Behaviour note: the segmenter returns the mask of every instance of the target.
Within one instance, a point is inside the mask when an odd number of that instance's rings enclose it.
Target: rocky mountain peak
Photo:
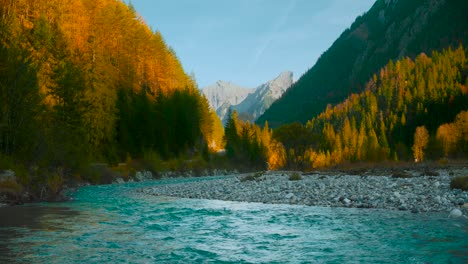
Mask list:
[[[210,104],[216,111],[221,120],[225,121],[229,108],[231,108],[238,111],[240,117],[253,122],[257,118],[276,100],[293,84],[293,73],[290,71],[284,71],[275,78],[253,89],[244,88],[236,85],[230,82],[222,81],[218,81],[214,84],[202,89]]]

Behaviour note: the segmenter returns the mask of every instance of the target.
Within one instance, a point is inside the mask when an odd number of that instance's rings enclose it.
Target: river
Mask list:
[[[210,180],[205,178],[195,179],[180,179],[83,187],[70,194],[74,201],[61,203],[49,203],[0,208],[0,263],[468,263],[468,221],[464,219],[448,219],[446,213],[434,213],[414,214],[408,212],[365,209],[313,207],[292,205],[277,205],[209,200],[181,199],[147,195],[137,190],[159,184],[171,184],[183,181]]]

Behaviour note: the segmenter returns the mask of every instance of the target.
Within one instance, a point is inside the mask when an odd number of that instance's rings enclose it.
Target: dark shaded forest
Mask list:
[[[391,1],[377,0],[369,11],[357,18],[350,28],[344,31],[328,50],[324,52],[313,66],[293,84],[279,100],[275,101],[272,105],[256,122],[260,125],[267,121],[273,129],[282,125],[297,122],[304,124],[309,120],[326,110],[328,104],[336,105],[344,100],[353,93],[359,93],[365,91],[367,83],[374,73],[387,64],[389,60],[397,60],[407,57],[414,59],[421,53],[429,54],[433,51],[441,51],[449,46],[455,49],[460,45],[468,45],[468,2],[463,0],[441,1],[418,0],[408,1]]]

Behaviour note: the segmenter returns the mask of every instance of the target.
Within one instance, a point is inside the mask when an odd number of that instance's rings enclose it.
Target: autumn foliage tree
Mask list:
[[[225,138],[226,154],[229,159],[236,167],[244,170],[259,169],[277,169],[282,167],[285,165],[286,159],[285,151],[283,146],[280,142],[273,139],[272,132],[269,128],[266,122],[263,129],[256,125],[256,124],[240,120],[236,111],[229,111],[225,129]]]
[[[0,154],[28,157],[29,163],[68,167],[78,167],[90,161],[116,162],[125,160],[129,155],[135,158],[142,158],[144,152],[154,152],[165,158],[197,154],[207,149],[209,143],[214,149],[221,147],[222,130],[219,121],[209,108],[205,98],[201,96],[194,79],[187,75],[175,53],[165,42],[160,32],[151,30],[131,6],[120,0],[37,0],[0,0]]]
[[[461,111],[455,118],[454,122],[442,124],[437,130],[436,136],[441,145],[442,145],[445,157],[462,158],[466,158],[468,151],[468,111]]]
[[[449,48],[441,52],[434,51],[430,57],[422,53],[413,60],[405,58],[395,62],[391,61],[368,81],[365,91],[359,94],[352,94],[343,102],[335,106],[329,105],[326,110],[308,122],[305,131],[294,134],[291,125],[286,125],[275,130],[274,135],[286,148],[288,162],[308,163],[307,167],[317,168],[339,164],[345,162],[367,161],[376,162],[386,160],[408,160],[412,159],[411,150],[415,140],[414,135],[417,127],[425,126],[429,136],[425,151],[428,157],[436,159],[446,155],[453,157],[467,157],[468,151],[464,146],[461,134],[464,128],[464,111],[468,105],[467,70],[468,64],[463,46],[456,49]],[[298,140],[309,134],[311,135],[310,140]],[[417,148],[418,155],[420,159],[421,148]],[[297,131],[303,130],[298,126]],[[296,140],[300,142],[292,144]]]
[[[414,141],[413,148],[412,146],[415,162],[420,162],[424,160],[424,150],[426,149],[428,141],[429,141],[429,134],[427,130],[424,126],[419,126],[421,127],[417,127],[414,136]]]
[[[456,133],[456,128],[451,124],[442,124],[437,130],[436,136],[438,141],[440,142],[443,148],[444,156],[448,157],[451,152],[453,152],[453,151],[457,142],[458,136]]]

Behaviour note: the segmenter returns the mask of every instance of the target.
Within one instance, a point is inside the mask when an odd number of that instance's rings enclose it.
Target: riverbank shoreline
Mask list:
[[[387,164],[355,164],[353,166],[343,166],[310,172],[288,171],[273,171],[250,173],[239,173],[235,171],[219,170],[219,175],[207,174],[206,176],[226,176],[225,178],[184,183],[171,183],[140,190],[145,194],[185,198],[207,199],[275,204],[294,204],[312,206],[362,208],[374,208],[396,210],[407,210],[415,213],[422,212],[448,212],[454,209],[459,209],[464,215],[468,215],[468,192],[450,188],[450,180],[455,177],[468,175],[468,165],[465,163],[445,165],[435,164],[398,164],[391,163]],[[157,179],[148,171],[136,173],[134,181],[165,180],[179,178],[201,178],[188,173],[161,173]],[[89,182],[67,186],[65,190],[75,189],[89,184]],[[300,175],[300,180],[295,181],[289,179],[292,174]],[[113,180],[113,184],[126,183],[122,179],[118,178]],[[61,201],[67,201],[69,197],[61,195]],[[10,206],[15,204],[2,203],[0,206]]]
[[[221,200],[248,202],[257,202],[271,204],[294,204],[312,206],[360,208],[372,208],[409,211],[414,213],[431,212],[449,212],[454,209],[459,209],[464,215],[468,215],[468,192],[457,189],[450,189],[450,182],[453,177],[468,175],[468,167],[460,166],[448,168],[406,168],[354,170],[350,171],[340,170],[329,170],[309,172],[275,171],[237,175],[220,179],[196,182],[167,184],[141,189],[142,193],[152,195],[185,198]],[[290,180],[299,176],[299,180]]]
[[[19,185],[14,171],[8,170],[0,170],[0,207],[7,207],[26,204],[31,204],[45,202],[65,202],[71,199],[65,194],[84,186],[95,185],[121,184],[129,182],[135,182],[148,181],[163,180],[179,178],[196,178],[214,176],[223,176],[237,174],[241,175],[237,170],[217,169],[205,169],[202,174],[190,170],[178,171],[166,171],[154,173],[148,170],[137,171],[129,177],[122,177],[122,174],[117,172],[109,173],[109,168],[105,166],[100,166],[108,170],[103,172],[103,174],[107,173],[105,183],[93,183],[88,180],[78,180],[72,177],[68,177],[62,184],[59,192],[50,193],[44,185],[44,190],[39,197],[37,194],[31,193],[26,189]],[[1,188],[6,181],[8,188]]]

